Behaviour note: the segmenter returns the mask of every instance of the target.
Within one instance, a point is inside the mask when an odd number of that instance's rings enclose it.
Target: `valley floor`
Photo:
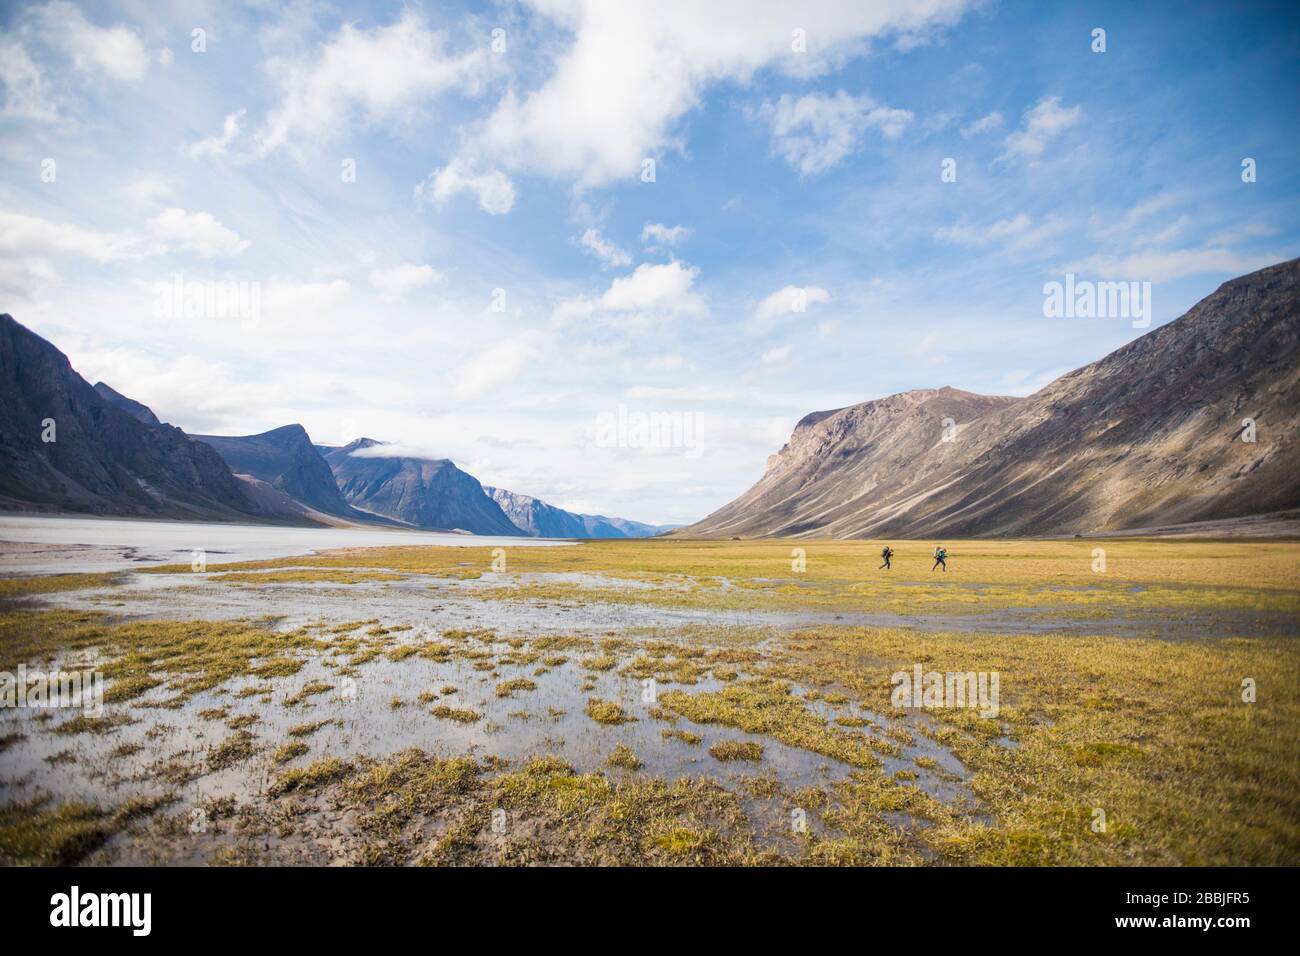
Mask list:
[[[0,669],[97,670],[107,679],[102,716],[39,706],[0,709],[0,861],[9,863],[426,864],[1300,864],[1300,544],[1286,541],[948,541],[948,570],[931,570],[931,542],[896,542],[892,570],[879,570],[881,542],[656,540],[585,542],[564,548],[388,546],[208,565],[198,573],[188,564],[0,577]],[[0,567],[22,568],[21,549],[0,544]],[[918,673],[929,695],[899,696]]]

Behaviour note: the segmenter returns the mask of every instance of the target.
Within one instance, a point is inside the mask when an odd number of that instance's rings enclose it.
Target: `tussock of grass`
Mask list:
[[[458,709],[443,705],[439,705],[432,708],[430,712],[433,716],[461,723],[473,723],[481,719],[481,714],[471,709]]]
[[[709,753],[716,759],[722,761],[733,761],[738,760],[756,762],[761,760],[763,755],[763,746],[757,742],[747,741],[722,741],[709,747]]]
[[[50,807],[48,798],[36,798],[29,801],[12,803],[0,808],[0,861],[7,865],[67,866],[75,863],[98,846],[110,835],[111,829],[104,812],[99,808],[86,802],[74,801]]]
[[[536,689],[537,684],[529,678],[518,677],[499,683],[496,688],[496,696],[501,697],[511,697],[515,691],[531,691]]]
[[[627,714],[620,705],[615,702],[602,700],[597,698],[589,698],[584,711],[590,718],[598,723],[608,725],[616,725],[636,720],[637,718]]]
[[[631,749],[625,745],[620,745],[607,757],[607,764],[612,767],[616,767],[631,771],[639,770],[642,766],[642,762]]]
[[[351,766],[338,757],[330,757],[315,762],[305,767],[290,769],[279,774],[269,789],[269,793],[273,796],[295,791],[312,789],[344,778],[351,770]]]

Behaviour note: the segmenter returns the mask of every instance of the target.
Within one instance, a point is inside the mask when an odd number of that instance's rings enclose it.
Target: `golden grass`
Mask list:
[[[947,541],[949,572],[930,571],[933,542],[889,541],[896,551],[893,571],[877,571],[882,541],[724,541],[642,539],[585,542],[567,547],[510,549],[510,574],[530,572],[579,573],[604,576],[609,582],[585,586],[569,582],[503,586],[476,590],[475,597],[523,600],[583,600],[724,608],[812,606],[851,607],[904,614],[930,611],[1016,607],[1068,608],[1082,615],[1105,615],[1117,609],[1245,609],[1300,613],[1300,545],[1294,542],[1109,539]],[[214,566],[210,570],[248,571],[303,566],[466,578],[491,567],[491,548],[398,547],[338,550],[312,556]],[[620,578],[661,585],[654,589],[619,587]],[[183,565],[148,570],[153,572],[188,571]],[[802,571],[793,570],[796,549],[802,553]],[[1105,550],[1104,572],[1093,552]]]

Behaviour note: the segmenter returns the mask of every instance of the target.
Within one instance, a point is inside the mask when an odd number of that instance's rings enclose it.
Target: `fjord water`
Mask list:
[[[194,552],[202,551],[208,563],[274,559],[340,548],[428,545],[435,546],[497,547],[554,546],[568,542],[524,537],[497,537],[396,529],[314,528],[225,523],[33,515],[0,515],[0,572],[96,572],[120,570],[153,563],[190,563]]]

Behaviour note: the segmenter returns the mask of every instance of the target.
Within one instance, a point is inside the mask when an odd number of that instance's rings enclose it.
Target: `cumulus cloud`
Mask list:
[[[605,238],[596,228],[588,228],[579,240],[581,246],[596,257],[607,267],[624,267],[631,264],[631,256],[616,244]]]
[[[615,279],[605,293],[595,299],[580,297],[564,301],[555,309],[553,317],[557,324],[563,325],[575,320],[605,315],[626,319],[646,320],[691,315],[700,316],[708,312],[705,303],[693,288],[699,270],[676,261],[661,264],[643,263],[632,274]]]
[[[748,83],[756,71],[768,67],[804,74],[829,58],[862,53],[869,38],[915,32],[931,25],[955,23],[969,5],[968,0],[883,0],[866,4],[855,0],[830,0],[801,7],[795,19],[783,0],[721,0],[711,3],[675,0],[651,4],[608,3],[603,0],[532,0],[533,5],[567,31],[573,39],[539,88],[522,93],[512,87],[464,148],[475,163],[569,179],[585,186],[597,186],[638,173],[643,159],[678,145],[675,123],[699,103],[707,86],[728,81]],[[804,30],[809,52],[793,52],[792,27]]]
[[[426,264],[402,264],[390,268],[372,270],[369,275],[370,284],[378,291],[380,300],[384,302],[400,302],[412,291],[440,281],[443,277],[439,271]]]
[[[808,306],[815,304],[826,304],[830,302],[830,293],[820,286],[811,286],[801,287],[788,285],[765,297],[758,305],[754,318],[754,326],[757,331],[766,331],[772,328],[788,315],[806,312]]]
[[[208,212],[189,212],[179,207],[169,207],[148,222],[149,230],[154,237],[169,246],[193,253],[203,258],[212,258],[237,256],[249,246],[249,241],[239,236],[237,232],[225,226]]]
[[[426,100],[453,88],[473,89],[481,80],[488,64],[486,50],[478,48],[457,56],[446,51],[446,34],[430,29],[421,13],[409,8],[393,24],[362,30],[349,23],[310,55],[296,58],[276,57],[267,63],[268,72],[281,89],[281,97],[258,132],[258,152],[264,155],[302,139],[328,139],[339,135],[352,118],[359,115],[364,122],[403,120]]]
[[[1008,160],[1018,158],[1034,159],[1041,155],[1049,143],[1067,129],[1075,124],[1083,113],[1078,105],[1068,108],[1062,107],[1060,98],[1054,96],[1043,99],[1024,113],[1022,128],[1008,135],[1003,142],[1004,150],[1001,159]]]
[[[459,193],[469,193],[476,196],[480,207],[486,212],[493,215],[503,215],[509,212],[515,201],[515,190],[509,178],[499,171],[473,172],[462,162],[456,161],[432,173],[428,179],[416,186],[415,193],[417,199],[426,198],[438,208]]]
[[[834,96],[810,94],[797,98],[785,94],[775,103],[765,104],[759,112],[771,125],[774,151],[803,175],[814,175],[830,169],[858,149],[864,133],[871,128],[877,130],[887,139],[896,139],[914,118],[911,111],[882,107],[869,97],[853,97],[841,89]]]

